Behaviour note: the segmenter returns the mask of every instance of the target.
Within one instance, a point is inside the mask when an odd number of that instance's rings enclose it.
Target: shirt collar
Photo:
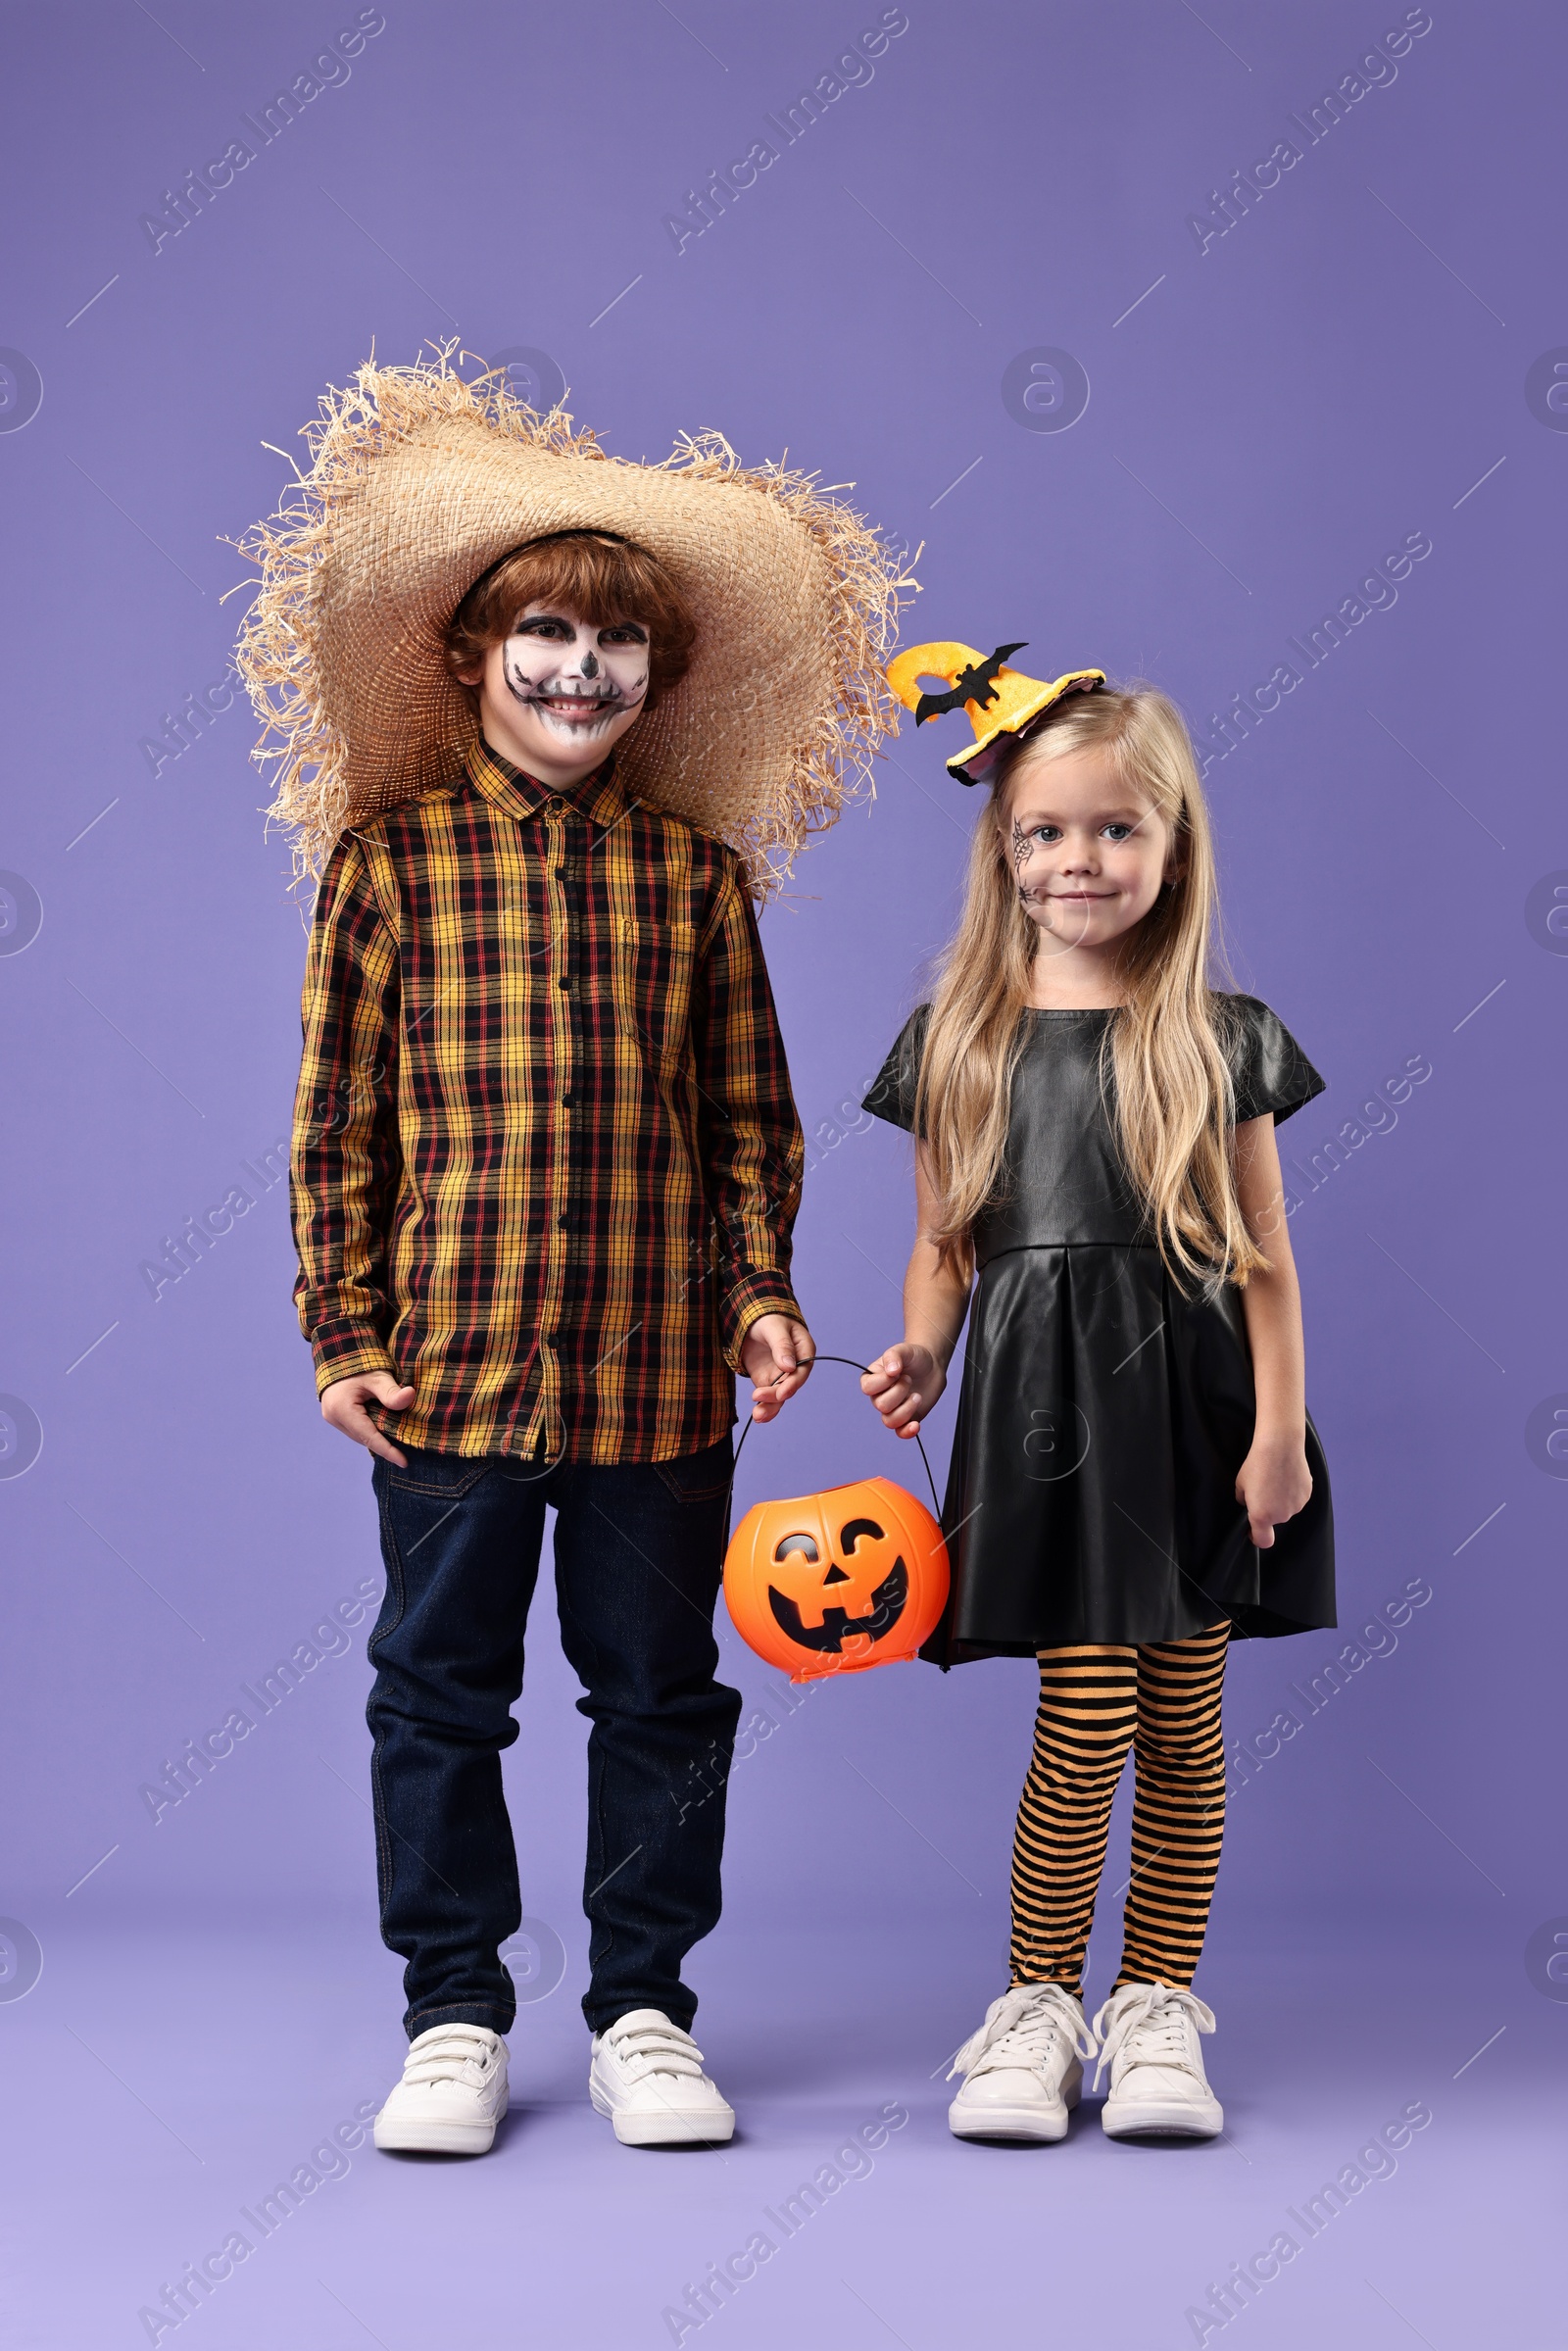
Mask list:
[[[612,752],[596,771],[568,791],[560,791],[534,778],[500,755],[480,735],[471,745],[466,759],[466,774],[486,801],[515,817],[531,817],[545,810],[571,809],[607,829],[625,812],[626,804],[615,777]]]

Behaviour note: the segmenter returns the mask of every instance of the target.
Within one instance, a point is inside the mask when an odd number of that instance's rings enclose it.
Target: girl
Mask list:
[[[939,1399],[976,1280],[945,1515],[955,1577],[948,1613],[924,1654],[943,1665],[993,1654],[1038,1654],[1042,1696],[1013,1845],[1011,1984],[956,2057],[950,2127],[958,2137],[1061,2138],[1090,2055],[1111,2069],[1104,2131],[1215,2135],[1224,2117],[1204,2076],[1200,2040],[1215,2020],[1193,1990],[1219,1853],[1226,1786],[1219,1700],[1228,1640],[1334,1625],[1332,1522],[1326,1469],[1304,1403],[1302,1330],[1273,1128],[1324,1083],[1267,1006],[1210,985],[1217,911],[1210,829],[1191,744],[1175,707],[1150,688],[1106,689],[1097,671],[1044,685],[957,646],[905,654],[889,676],[910,704],[920,674],[958,675],[979,741],[949,768],[992,788],[974,837],[964,910],[933,994],[901,1034],[864,1106],[916,1134],[917,1234],[905,1284],[905,1333],[861,1381],[888,1428],[909,1439]],[[1080,2006],[1081,1979],[1114,1791],[1130,1745],[1137,1761],[1132,1868],[1121,1969],[1091,2029]]]

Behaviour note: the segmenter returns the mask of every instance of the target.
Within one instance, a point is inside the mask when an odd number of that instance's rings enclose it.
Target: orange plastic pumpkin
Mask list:
[[[799,1682],[912,1658],[938,1623],[947,1600],[951,1570],[939,1523],[919,1500],[891,1481],[877,1476],[801,1498],[756,1503],[736,1529],[726,1554],[723,1591],[736,1631],[759,1655]]]

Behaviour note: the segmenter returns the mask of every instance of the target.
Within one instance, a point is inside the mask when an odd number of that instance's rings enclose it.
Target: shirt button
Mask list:
[[[563,976],[558,979],[557,985],[559,989],[563,991],[569,990],[571,982],[568,976]]]

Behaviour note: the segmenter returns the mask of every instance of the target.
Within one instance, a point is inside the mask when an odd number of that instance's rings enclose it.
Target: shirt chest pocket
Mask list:
[[[617,1033],[622,1049],[664,1075],[677,1068],[688,1056],[692,991],[696,964],[698,934],[694,926],[647,922],[617,915],[613,927],[614,1000]]]

